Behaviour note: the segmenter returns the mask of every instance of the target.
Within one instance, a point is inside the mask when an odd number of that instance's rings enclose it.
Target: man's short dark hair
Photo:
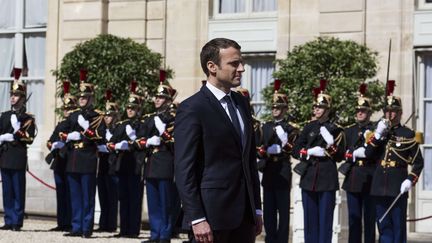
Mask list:
[[[220,65],[220,57],[219,55],[220,49],[226,49],[230,47],[232,47],[240,51],[241,47],[236,41],[225,38],[215,38],[206,43],[203,47],[201,51],[200,56],[201,66],[203,70],[207,77],[209,76],[209,71],[207,68],[207,62],[210,61],[214,62],[216,65]]]

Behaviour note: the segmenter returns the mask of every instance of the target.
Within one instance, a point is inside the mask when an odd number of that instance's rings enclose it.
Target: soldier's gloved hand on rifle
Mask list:
[[[113,136],[109,129],[106,129],[105,138],[107,142],[110,141],[110,140],[112,137]]]
[[[382,135],[387,128],[387,126],[386,122],[382,119],[383,120],[380,120],[375,131],[375,135],[374,133],[375,138],[379,140],[382,136]]]
[[[72,141],[76,141],[81,140],[81,136],[80,132],[74,131],[70,133],[68,133],[66,140],[66,142]]]
[[[352,155],[353,157],[353,162],[355,162],[357,158],[366,158],[365,152],[365,148],[364,147],[360,147],[358,148],[355,150],[354,150]]]
[[[0,135],[0,144],[6,141],[6,142],[10,142],[14,141],[14,137],[13,134],[9,133],[5,133],[5,134]]]
[[[50,151],[52,151],[56,149],[60,149],[64,147],[64,143],[60,141],[56,141],[52,143]]]
[[[13,128],[14,129],[13,134],[14,134],[20,129],[21,125],[21,124],[18,120],[16,115],[14,114],[12,114],[10,118],[10,121]]]
[[[125,128],[127,136],[132,140],[133,140],[133,141],[137,139],[136,132],[129,124],[125,126],[127,127]]]
[[[267,153],[270,154],[274,155],[275,154],[280,154],[282,150],[281,151],[281,146],[277,144],[273,144],[267,148]]]
[[[311,158],[310,157],[310,156],[321,157],[325,157],[325,149],[319,146],[316,146],[307,150],[307,159]]]
[[[159,133],[159,135],[162,135],[166,128],[166,124],[162,122],[162,120],[158,117],[160,116],[156,116],[154,117],[155,125]]]
[[[123,140],[115,144],[115,150],[127,150],[129,149],[129,145],[127,141],[125,140]]]
[[[412,185],[412,183],[409,179],[405,179],[402,183],[400,188],[400,192],[403,193],[407,192],[411,189]]]
[[[321,126],[320,129],[320,133],[323,138],[327,144],[327,147],[329,147],[333,145],[334,143],[334,138],[325,126]]]
[[[288,135],[284,130],[281,125],[279,125],[275,127],[275,130],[278,137],[281,141],[282,143],[282,147],[283,147],[287,144],[288,140]]]
[[[97,146],[98,152],[105,153],[109,153],[109,152],[106,145],[102,144],[103,145],[99,145]]]
[[[85,132],[89,127],[89,121],[88,121],[80,114],[78,117],[78,123],[83,129]]]
[[[161,141],[160,137],[155,135],[156,136],[153,136],[148,139],[147,140],[146,147],[153,146],[159,146],[161,142]]]

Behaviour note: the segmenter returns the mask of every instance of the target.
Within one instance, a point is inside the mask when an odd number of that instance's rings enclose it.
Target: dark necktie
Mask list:
[[[240,123],[237,114],[236,110],[229,95],[226,95],[224,98],[225,102],[226,101],[231,120],[236,131],[240,138],[241,141],[242,139],[241,133],[242,134]]]

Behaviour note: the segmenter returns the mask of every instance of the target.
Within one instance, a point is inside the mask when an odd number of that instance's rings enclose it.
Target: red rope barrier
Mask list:
[[[31,176],[42,184],[51,189],[56,190],[56,188],[55,187],[48,184],[36,176],[31,172],[28,170],[27,171]]]

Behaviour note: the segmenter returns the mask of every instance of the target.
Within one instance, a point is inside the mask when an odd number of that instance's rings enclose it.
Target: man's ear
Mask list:
[[[208,61],[207,64],[207,68],[209,71],[209,73],[216,73],[216,71],[218,67],[214,62],[210,61]]]

